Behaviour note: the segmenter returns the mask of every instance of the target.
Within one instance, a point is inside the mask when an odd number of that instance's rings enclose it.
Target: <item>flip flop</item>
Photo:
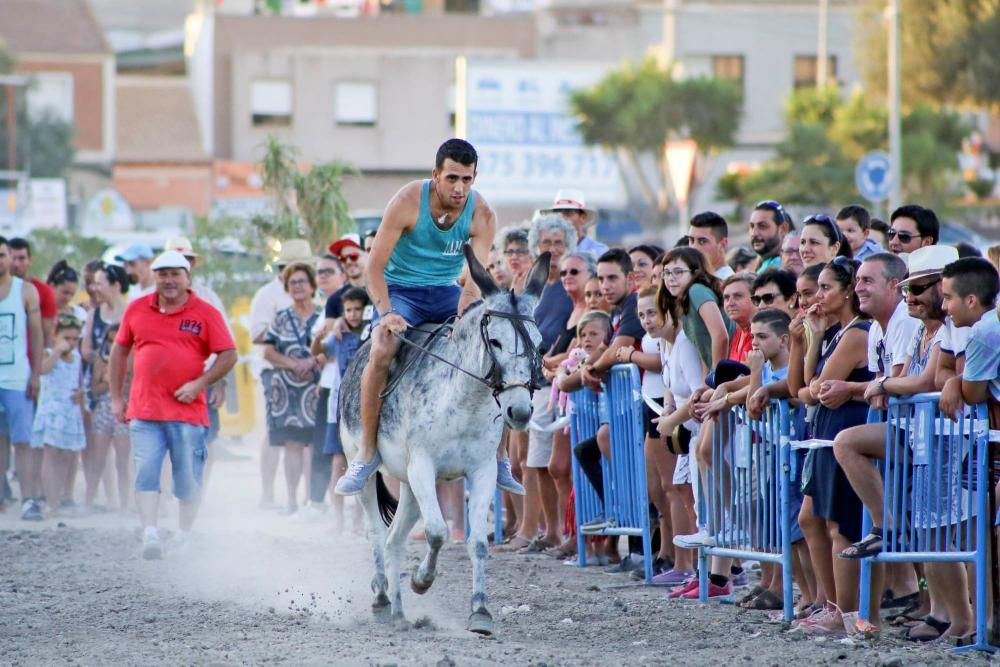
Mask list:
[[[764,592],[765,589],[759,585],[755,585],[747,594],[738,600],[737,606],[743,607],[754,599],[759,595]]]
[[[741,606],[746,609],[751,610],[773,611],[783,609],[783,600],[774,593],[768,590],[765,590],[749,602]]]
[[[906,637],[908,640],[921,643],[928,643],[940,639],[950,626],[949,622],[940,620],[928,615],[923,619],[922,624],[930,628],[932,632],[916,633],[914,631],[920,629],[920,624],[912,628],[907,632]]]
[[[516,551],[517,554],[524,555],[542,554],[547,549],[559,546],[548,543],[537,538],[533,540],[526,546]]]
[[[883,530],[880,528],[873,528],[863,539],[850,545],[840,552],[839,558],[847,560],[858,560],[874,556],[882,552],[883,548]]]
[[[515,535],[511,540],[502,545],[495,547],[495,552],[515,552],[529,545],[530,541],[523,537]]]

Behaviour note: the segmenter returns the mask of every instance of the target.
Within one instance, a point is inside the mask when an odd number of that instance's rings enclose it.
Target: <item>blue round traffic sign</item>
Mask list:
[[[855,171],[855,183],[860,194],[871,202],[880,202],[886,200],[890,194],[892,176],[890,168],[891,164],[889,155],[882,151],[871,151],[863,156],[858,162]]]

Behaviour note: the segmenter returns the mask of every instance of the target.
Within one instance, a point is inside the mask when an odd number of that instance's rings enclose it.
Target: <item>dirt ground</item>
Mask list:
[[[685,603],[665,600],[664,590],[638,586],[594,568],[577,569],[543,556],[493,555],[488,565],[488,588],[498,633],[487,639],[466,632],[471,567],[463,546],[450,545],[443,551],[439,577],[428,594],[419,598],[406,587],[403,598],[410,627],[401,629],[373,618],[370,609],[371,556],[363,537],[335,534],[330,520],[304,524],[256,507],[259,488],[256,460],[246,446],[231,448],[216,462],[189,554],[152,562],[140,560],[138,521],[134,515],[105,514],[49,520],[33,525],[20,521],[13,507],[0,516],[0,665],[237,665],[241,664],[426,665],[701,665],[865,664],[872,665],[990,664],[986,655],[956,656],[939,647],[914,647],[891,637],[874,642],[821,640],[792,633],[760,612],[737,611],[732,605]],[[169,505],[161,525],[166,532],[176,525],[176,507]],[[422,552],[421,542],[412,542],[411,566]]]

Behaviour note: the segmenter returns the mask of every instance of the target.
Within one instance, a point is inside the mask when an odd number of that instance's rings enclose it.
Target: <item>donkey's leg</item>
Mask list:
[[[411,577],[411,588],[419,594],[425,593],[433,583],[436,573],[436,563],[439,552],[447,536],[447,527],[438,501],[436,489],[436,474],[432,461],[425,455],[414,453],[409,464],[407,475],[411,490],[419,505],[424,522],[425,537],[428,544],[428,551],[424,559]]]
[[[419,517],[419,507],[413,494],[408,484],[401,482],[399,502],[387,540],[387,572],[389,591],[392,609],[392,617],[396,619],[403,619],[400,584],[400,572],[408,535]]]
[[[390,601],[386,593],[387,581],[385,573],[385,559],[386,527],[379,512],[374,481],[370,481],[364,488],[359,496],[360,501],[367,518],[367,536],[373,551],[375,573],[371,583],[371,587],[374,594],[372,608],[377,611],[389,606]]]
[[[492,635],[494,627],[492,616],[487,608],[486,577],[485,570],[488,553],[487,532],[488,510],[496,488],[495,462],[491,460],[488,465],[483,466],[468,476],[470,490],[469,513],[470,536],[468,542],[468,549],[472,567],[472,582],[471,613],[468,623],[468,630],[485,635]]]

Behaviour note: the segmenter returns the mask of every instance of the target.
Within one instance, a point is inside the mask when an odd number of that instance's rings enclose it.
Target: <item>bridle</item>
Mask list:
[[[541,355],[532,343],[525,322],[535,323],[533,317],[519,314],[499,311],[490,309],[485,311],[479,323],[480,338],[489,358],[490,365],[484,378],[437,354],[426,347],[410,340],[403,335],[395,334],[403,343],[416,349],[434,359],[470,377],[491,390],[494,399],[499,407],[499,396],[506,391],[517,388],[527,389],[531,395],[544,384]],[[492,318],[509,320],[516,332],[514,358],[526,357],[530,360],[531,376],[527,382],[503,382],[502,372],[489,336],[488,327]],[[522,344],[524,348],[523,353],[519,348]]]

